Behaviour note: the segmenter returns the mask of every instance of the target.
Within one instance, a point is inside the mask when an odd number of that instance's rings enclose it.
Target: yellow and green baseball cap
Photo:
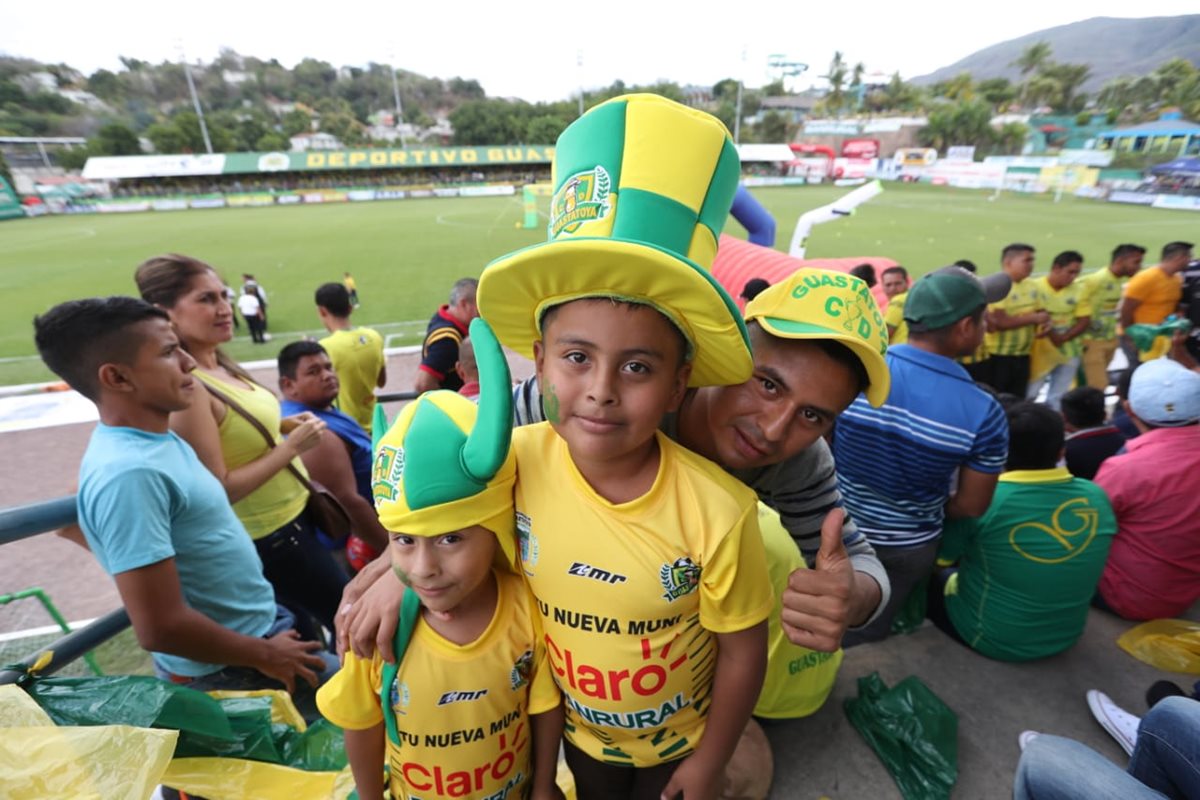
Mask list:
[[[753,371],[747,334],[735,304],[710,273],[720,233],[725,224],[740,177],[740,158],[724,125],[713,116],[656,95],[635,94],[618,97],[592,108],[563,132],[556,144],[548,240],[493,260],[482,273],[477,295],[478,307],[504,345],[532,358],[534,342],[541,338],[541,318],[548,308],[578,299],[602,297],[649,305],[664,314],[680,329],[690,345],[691,386],[736,384],[747,380]]]
[[[512,410],[511,382],[504,354],[486,322],[473,319],[469,334],[474,341],[481,389],[478,405],[458,393],[442,390],[425,393],[404,408],[376,449],[372,473],[372,492],[379,521],[387,530],[414,536],[435,536],[477,525],[493,530],[499,542],[498,559],[506,568],[516,571],[515,522],[513,495],[516,473],[515,458],[511,452]]]
[[[869,403],[876,407],[882,405],[890,391],[890,372],[884,357],[889,344],[886,325],[869,288],[861,279],[838,271],[802,268],[784,280],[763,291],[745,307],[745,319],[755,321],[765,330],[776,337],[790,339],[823,339],[836,341],[847,347],[860,359],[867,373],[869,384],[864,393]]]

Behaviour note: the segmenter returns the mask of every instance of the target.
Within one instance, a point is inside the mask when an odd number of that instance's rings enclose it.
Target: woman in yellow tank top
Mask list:
[[[307,490],[288,468],[290,464],[306,475],[298,455],[316,445],[326,424],[309,413],[288,418],[290,434],[282,440],[279,399],[219,349],[233,337],[233,314],[221,280],[211,266],[190,257],[173,254],[152,258],[139,266],[134,276],[143,299],[166,310],[184,346],[198,363],[194,373],[200,382],[191,408],[171,414],[171,428],[192,446],[203,463],[222,482],[235,511],[257,547],[265,576],[275,589],[277,602],[297,612],[306,612],[332,632],[334,617],[347,576],[318,540],[306,510]],[[228,397],[254,416],[274,437],[276,446],[271,448],[258,430],[210,391],[210,387]]]

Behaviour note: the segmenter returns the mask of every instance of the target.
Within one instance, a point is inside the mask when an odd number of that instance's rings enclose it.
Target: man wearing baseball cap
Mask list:
[[[892,589],[891,600],[878,617],[864,629],[847,634],[846,645],[883,639],[889,634],[893,618],[913,588],[931,573],[945,517],[976,517],[986,511],[1007,456],[1008,430],[1004,412],[993,397],[975,385],[956,358],[973,353],[983,339],[985,305],[1003,298],[1009,289],[1001,276],[992,276],[986,283],[961,267],[951,266],[926,275],[910,288],[903,315],[909,327],[909,343],[890,347],[885,358],[891,373],[891,392],[873,407],[870,396],[857,399],[840,419],[835,435],[834,450],[839,486],[854,517],[887,570]]]
[[[1097,604],[1131,620],[1181,616],[1200,596],[1200,441],[1200,375],[1177,362],[1162,357],[1141,364],[1133,374],[1125,407],[1141,435],[1126,443],[1126,452],[1110,457],[1102,465],[1094,480],[1107,494],[1117,518],[1118,528],[1098,589]]]

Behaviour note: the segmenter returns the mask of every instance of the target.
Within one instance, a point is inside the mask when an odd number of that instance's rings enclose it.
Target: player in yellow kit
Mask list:
[[[677,409],[688,386],[744,383],[752,369],[747,335],[736,306],[707,273],[738,182],[738,154],[722,124],[710,116],[656,96],[632,94],[597,106],[565,131],[556,146],[549,242],[508,255],[487,266],[479,282],[478,307],[504,344],[535,359],[548,422],[514,431],[518,476],[515,498],[522,567],[539,605],[551,671],[564,695],[566,751],[580,798],[715,798],[722,774],[759,694],[766,662],[766,621],[773,604],[753,492],[713,463],[683,448],[657,431],[664,414]]]
[[[318,692],[318,706],[326,718],[345,729],[346,749],[361,800],[383,797],[385,762],[392,799],[445,797],[491,800],[558,797],[554,782],[562,721],[559,695],[546,667],[538,614],[516,567],[512,495],[515,467],[510,451],[511,397],[505,359],[485,323],[477,320],[470,330],[479,352],[484,394],[479,405],[451,391],[429,392],[405,408],[378,448],[373,475],[373,491],[380,520],[391,533],[392,568],[407,588],[393,650],[395,664],[387,664],[380,653],[365,661],[348,652],[341,670]]]

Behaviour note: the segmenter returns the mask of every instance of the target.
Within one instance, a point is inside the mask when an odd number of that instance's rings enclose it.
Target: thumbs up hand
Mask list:
[[[782,598],[781,623],[785,634],[793,644],[818,651],[833,652],[840,647],[843,635],[849,623],[852,596],[855,588],[855,571],[843,543],[842,530],[845,513],[843,509],[835,509],[826,516],[821,528],[821,545],[815,560],[815,569],[799,569],[792,572]]]

